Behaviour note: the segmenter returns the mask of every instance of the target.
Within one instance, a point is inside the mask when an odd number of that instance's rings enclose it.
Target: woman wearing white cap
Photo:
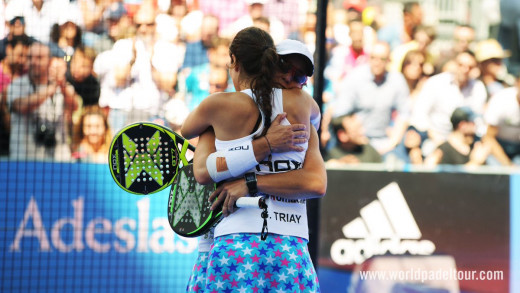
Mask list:
[[[307,248],[308,232],[305,199],[324,196],[326,186],[326,173],[319,149],[316,130],[311,126],[311,120],[319,127],[319,110],[313,99],[301,90],[304,78],[297,80],[293,76],[312,75],[313,67],[310,53],[298,51],[299,45],[293,42],[284,50],[283,46],[277,49],[286,54],[280,62],[269,34],[257,28],[246,28],[237,34],[230,48],[231,62],[230,71],[237,93],[222,93],[210,96],[189,115],[181,131],[184,136],[188,138],[199,135],[212,126],[217,140],[207,143],[208,131],[201,136],[194,159],[194,168],[197,180],[202,183],[209,178],[216,181],[239,177],[241,178],[222,184],[211,197],[219,196],[214,205],[223,203],[223,212],[227,217],[215,228],[215,240],[205,262],[199,264],[207,278],[206,285],[190,283],[188,290],[198,289],[200,285],[207,290],[223,290],[232,286],[254,288],[273,287],[299,291],[303,288],[312,292],[319,291],[317,279]],[[265,136],[252,141],[255,134],[265,133],[272,121],[275,128],[281,120],[282,125],[291,125],[297,129],[300,123],[312,131],[310,141],[297,146],[285,147],[281,139],[270,132]],[[263,242],[260,233],[263,223],[259,210],[251,209],[233,210],[233,204],[240,197],[258,193],[266,197],[270,216],[267,220],[269,234]],[[306,55],[309,64],[289,64],[292,54]],[[276,87],[286,84],[298,85],[296,89],[283,90]],[[225,152],[229,147],[238,145],[242,151]],[[277,277],[286,276],[292,272],[302,279]],[[280,138],[290,141],[298,136],[298,134]],[[265,121],[259,128],[254,127],[258,119]],[[211,148],[216,145],[217,152],[207,156]],[[247,95],[253,97],[259,106],[247,99]],[[252,270],[246,278],[243,274],[248,269]],[[248,184],[241,177],[245,171]],[[222,257],[229,259],[225,263],[221,262]],[[281,75],[276,73],[281,64]],[[277,114],[288,113],[275,119]],[[256,178],[256,174],[265,174]],[[278,152],[293,149],[284,153]]]

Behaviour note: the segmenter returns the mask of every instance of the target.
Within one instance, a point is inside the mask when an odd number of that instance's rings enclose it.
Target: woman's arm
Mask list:
[[[211,126],[211,119],[212,109],[214,109],[219,105],[216,105],[217,100],[215,96],[212,95],[203,100],[194,110],[190,112],[183,124],[181,128],[181,135],[187,139],[191,139],[200,135],[205,131]]]
[[[511,166],[512,162],[506,154],[504,150],[496,138],[498,133],[498,127],[493,125],[488,125],[487,131],[483,138],[483,141],[490,149],[491,154],[504,166]]]
[[[311,134],[308,148],[302,169],[281,173],[257,176],[257,182],[258,190],[263,193],[272,194],[290,199],[296,199],[319,198],[325,196],[327,185],[327,176],[324,162],[320,152],[317,132],[314,126],[311,130]],[[229,181],[222,184],[214,191],[210,197],[210,201],[215,200],[212,206],[212,209],[223,203],[222,213],[226,216],[234,211],[234,205],[237,199],[248,194],[247,186],[244,179],[240,178],[233,181]]]
[[[249,165],[245,164],[245,160],[241,160],[244,164],[240,165],[240,169],[233,172],[242,174],[256,166],[256,164],[268,156],[271,152],[276,153],[291,151],[301,151],[305,150],[299,145],[307,142],[309,133],[302,124],[281,125],[281,121],[286,117],[285,113],[277,116],[264,136],[252,140],[253,152],[256,160],[253,165]],[[214,143],[215,139],[214,131],[210,128],[201,135],[195,152],[193,165],[195,179],[201,184],[208,184],[215,181],[209,173],[207,167],[207,163],[212,163],[218,167],[226,168],[230,168],[226,161],[226,156],[231,156],[233,152],[225,151],[221,151],[218,156],[210,156],[216,151]],[[230,175],[222,180],[230,179],[232,176]],[[208,160],[218,160],[215,162],[208,162]]]

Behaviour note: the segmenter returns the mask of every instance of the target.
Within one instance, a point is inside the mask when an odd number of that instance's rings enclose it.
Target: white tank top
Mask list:
[[[269,215],[267,223],[269,232],[281,235],[286,235],[295,236],[308,239],[308,228],[306,208],[306,203],[305,199],[295,200],[291,200],[275,195],[270,195],[261,193],[259,194],[265,196]],[[263,221],[261,217],[261,210],[253,208],[240,208],[230,215],[226,217],[216,226],[214,237],[236,233],[260,233],[262,229]],[[298,152],[273,153],[270,160],[266,158],[250,171],[255,171],[258,175],[286,172],[292,170],[300,169],[303,165],[306,152],[308,147],[308,143],[301,145],[306,150]],[[279,114],[283,112],[283,98],[281,89],[275,89],[273,95],[273,107],[271,121]],[[223,141],[216,139],[215,144],[217,151],[226,149],[245,139],[251,139],[253,135],[230,141]],[[243,92],[254,98],[251,90],[244,90]],[[289,120],[285,119],[282,122],[283,125],[290,125]]]

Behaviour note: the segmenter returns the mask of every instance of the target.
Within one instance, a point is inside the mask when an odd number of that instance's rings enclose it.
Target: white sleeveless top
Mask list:
[[[259,194],[265,196],[269,215],[267,222],[269,233],[294,236],[308,239],[308,226],[305,199],[295,200],[291,200],[275,195]],[[261,217],[261,210],[253,208],[240,208],[221,221],[216,227],[214,233],[214,237],[236,233],[260,233],[263,225],[263,220]],[[309,144],[307,143],[301,145],[306,150],[298,152],[273,153],[271,159],[266,158],[249,172],[255,171],[258,175],[286,172],[292,170],[300,169],[303,165],[306,152]],[[273,108],[271,122],[278,114],[283,113],[283,98],[281,89],[275,89],[273,93]],[[250,139],[261,132],[255,131],[255,133],[246,137],[230,141],[223,141],[216,139],[215,144],[217,150],[223,150],[238,144],[243,140]],[[244,90],[243,92],[254,98],[251,90]],[[285,119],[282,122],[283,125],[290,125],[289,120]]]

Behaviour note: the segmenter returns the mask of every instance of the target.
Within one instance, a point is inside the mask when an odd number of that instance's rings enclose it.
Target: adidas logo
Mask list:
[[[401,255],[407,253],[414,255],[431,255],[435,250],[435,246],[433,242],[428,240],[419,240],[422,236],[421,232],[397,183],[392,182],[377,192],[378,200],[374,200],[360,210],[360,217],[356,218],[342,228],[342,232],[347,239],[339,239],[334,242],[331,247],[331,257],[334,262],[339,265],[345,265],[360,264],[367,259],[375,255],[383,255],[389,253],[395,255]]]

